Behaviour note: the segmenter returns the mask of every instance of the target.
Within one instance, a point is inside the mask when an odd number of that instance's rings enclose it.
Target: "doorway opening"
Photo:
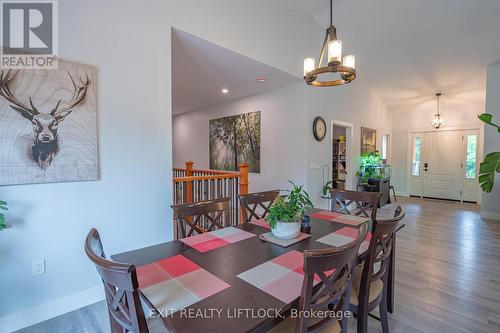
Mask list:
[[[329,177],[332,183],[331,188],[353,190],[354,188],[354,173],[352,160],[353,134],[353,125],[342,121],[332,120],[331,123],[331,139],[330,143],[331,147],[331,154],[330,173]]]

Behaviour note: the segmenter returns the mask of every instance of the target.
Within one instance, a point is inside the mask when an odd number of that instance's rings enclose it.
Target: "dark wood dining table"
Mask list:
[[[165,325],[169,330],[177,332],[264,332],[276,325],[283,319],[279,316],[264,317],[259,314],[259,309],[268,309],[270,314],[277,313],[285,315],[293,308],[298,308],[298,297],[290,303],[285,303],[241,279],[237,275],[292,250],[300,251],[324,248],[328,246],[315,240],[347,226],[340,223],[311,218],[311,237],[285,248],[262,240],[258,237],[253,237],[203,253],[178,240],[168,242],[119,254],[113,255],[112,259],[116,261],[130,263],[140,266],[180,254],[227,283],[230,287],[190,306],[191,310],[206,314],[206,309],[217,309],[221,310],[219,315],[211,317],[187,318],[178,312],[163,318]],[[247,223],[236,226],[241,229],[258,235],[269,232],[267,228]],[[389,286],[389,307],[393,310],[393,287]],[[391,264],[389,280],[394,282],[394,270]],[[320,209],[312,209],[309,214],[320,211]]]

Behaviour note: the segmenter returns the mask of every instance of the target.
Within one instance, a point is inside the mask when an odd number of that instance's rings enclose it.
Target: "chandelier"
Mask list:
[[[440,113],[440,96],[443,94],[439,93],[436,93],[437,101],[437,112],[434,117],[431,123],[432,125],[435,129],[439,129],[443,124],[444,123]]]
[[[304,79],[308,85],[311,85],[317,87],[336,86],[346,84],[351,82],[356,78],[355,61],[355,55],[347,55],[342,58],[342,41],[337,39],[336,29],[333,23],[332,0],[330,0],[330,26],[326,31],[326,35],[322,47],[318,64],[316,68],[315,58],[304,58]],[[328,57],[326,66],[322,67],[323,61],[325,57],[325,51]],[[332,79],[331,74],[335,75]]]

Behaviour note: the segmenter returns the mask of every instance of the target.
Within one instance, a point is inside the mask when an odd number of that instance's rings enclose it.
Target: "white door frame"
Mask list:
[[[328,165],[329,179],[330,179],[332,174],[333,154],[333,126],[338,126],[346,128],[346,147],[347,155],[346,160],[347,166],[346,189],[349,190],[355,190],[354,178],[355,171],[353,163],[353,152],[354,125],[351,123],[333,119],[330,119],[330,133],[329,150],[330,154],[329,159],[329,167]]]
[[[406,171],[407,175],[406,179],[408,192],[408,197],[410,194],[410,179],[411,175],[412,155],[412,135],[415,133],[438,132],[439,131],[456,131],[479,130],[478,146],[477,153],[478,158],[477,162],[477,166],[479,169],[479,165],[482,159],[484,147],[484,127],[477,125],[475,126],[465,125],[462,126],[452,126],[439,129],[431,129],[427,128],[423,129],[412,129],[408,130],[407,137],[407,169]],[[477,203],[480,204],[482,203],[482,192],[478,183],[477,199]]]

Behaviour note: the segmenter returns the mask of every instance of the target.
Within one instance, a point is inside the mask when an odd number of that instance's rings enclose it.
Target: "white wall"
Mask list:
[[[171,27],[178,28],[292,74],[300,74],[303,56],[320,43],[322,31],[312,19],[255,1],[233,0],[196,1],[152,0],[145,2],[126,0],[59,0],[60,57],[98,66],[98,98],[101,181],[92,182],[1,187],[0,197],[10,203],[8,218],[13,228],[0,233],[0,296],[0,332],[9,331],[97,300],[99,295],[93,287],[98,286],[100,282],[94,268],[83,254],[83,239],[93,225],[100,230],[108,255],[166,241],[172,238],[171,227],[171,147],[170,45]],[[47,274],[35,277],[31,275],[31,260],[45,258]]]
[[[428,102],[423,103],[410,110],[402,110],[389,112],[392,133],[391,138],[391,160],[393,175],[391,181],[395,188],[396,192],[402,195],[408,195],[408,188],[407,180],[409,169],[407,160],[408,144],[408,135],[413,131],[432,131],[431,121],[436,113],[436,100],[431,98]],[[446,96],[443,96],[443,100],[441,112],[444,120],[444,125],[438,130],[455,129],[468,129],[477,128],[482,129],[483,125],[476,116],[484,112],[484,104],[480,103],[462,105],[458,105],[454,103],[446,104]],[[482,138],[480,135],[479,149],[482,153]]]
[[[354,127],[352,147],[353,161],[353,174],[358,170],[360,158],[360,143],[361,127],[377,129],[377,149],[381,150],[381,137],[389,132],[389,125],[386,108],[373,92],[362,78],[358,78],[347,86],[320,89],[312,87],[308,88],[309,105],[308,110],[309,117],[308,124],[310,128],[307,135],[308,149],[308,188],[315,204],[322,207],[328,207],[328,201],[321,198],[323,184],[323,166],[327,164],[331,176],[331,157],[332,151],[330,128],[326,138],[322,142],[317,142],[312,133],[312,121],[317,116],[322,116],[329,125],[334,120],[351,123]]]
[[[494,123],[499,124],[500,120],[500,61],[495,64],[488,67],[487,78],[486,112],[493,115]],[[500,220],[500,177],[497,172],[495,182],[495,186],[492,192],[488,194],[483,192],[483,198],[481,210],[481,217]],[[495,128],[489,126],[485,126],[485,132],[484,155],[493,152],[500,152],[500,133],[497,132]]]
[[[194,168],[209,169],[209,120],[227,116],[257,111],[261,111],[261,174],[249,174],[249,192],[290,188],[286,180],[291,180],[298,184],[307,184],[307,142],[306,138],[308,133],[307,118],[307,100],[305,84],[299,83],[294,85],[215,106],[183,114],[173,117],[173,158],[175,167],[184,167],[184,162],[190,160],[194,162]]]

